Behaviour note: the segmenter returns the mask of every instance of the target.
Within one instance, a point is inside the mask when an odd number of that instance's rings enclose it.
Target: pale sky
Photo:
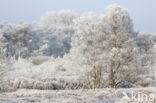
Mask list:
[[[6,21],[12,23],[16,23],[21,20],[29,22],[33,22],[34,21],[39,22],[41,16],[47,12],[52,11],[58,11],[64,9],[72,10],[78,13],[88,12],[89,11],[97,13],[104,13],[107,6],[114,3],[118,4],[125,8],[128,8],[132,19],[133,19],[134,27],[136,31],[142,31],[155,32],[156,34],[156,0],[0,0],[0,24],[2,21]]]

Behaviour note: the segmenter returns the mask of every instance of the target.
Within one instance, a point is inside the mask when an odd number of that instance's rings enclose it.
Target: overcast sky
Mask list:
[[[118,4],[125,8],[128,8],[132,19],[133,19],[134,25],[136,31],[142,31],[155,32],[156,34],[156,0],[0,0],[0,22],[5,21],[12,23],[16,23],[21,20],[27,21],[30,22],[34,21],[38,22],[41,16],[47,12],[50,11],[58,11],[64,9],[68,9],[73,10],[76,12],[81,13],[91,11],[97,13],[104,13],[107,6],[114,3]]]

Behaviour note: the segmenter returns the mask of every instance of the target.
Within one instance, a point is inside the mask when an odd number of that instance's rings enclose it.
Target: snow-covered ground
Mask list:
[[[138,88],[120,89],[111,89],[105,88],[105,89],[85,90],[82,89],[78,90],[44,90],[20,89],[16,91],[12,92],[8,92],[2,93],[0,95],[0,103],[156,103],[156,88]]]

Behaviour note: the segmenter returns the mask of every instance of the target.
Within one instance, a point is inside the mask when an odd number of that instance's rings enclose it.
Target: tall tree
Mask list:
[[[104,74],[108,75],[109,87],[113,88],[114,87],[119,83],[123,81],[126,81],[135,82],[136,78],[138,77],[139,73],[143,73],[141,68],[139,55],[138,49],[134,40],[133,33],[133,29],[132,20],[131,20],[128,12],[127,9],[124,9],[117,5],[112,5],[107,8],[106,15],[104,16],[94,15],[96,14],[83,15],[76,21],[77,31],[73,40],[72,46],[71,53],[73,52],[73,55],[78,55],[77,57],[82,59],[76,59],[78,60],[82,60],[77,62],[81,62],[81,65],[85,65],[84,67],[84,71],[86,75],[86,80],[88,83],[88,87],[91,88],[99,88],[103,79],[106,79],[104,78]]]

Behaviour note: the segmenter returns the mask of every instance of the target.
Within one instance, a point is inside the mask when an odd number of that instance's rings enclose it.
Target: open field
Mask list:
[[[45,90],[31,90],[21,89],[14,92],[9,92],[1,93],[0,96],[0,103],[156,103],[156,98],[155,100],[156,94],[156,88],[138,88],[120,89],[110,89],[106,88],[106,89],[85,90]],[[128,99],[122,99],[127,95],[129,97],[129,101]]]

